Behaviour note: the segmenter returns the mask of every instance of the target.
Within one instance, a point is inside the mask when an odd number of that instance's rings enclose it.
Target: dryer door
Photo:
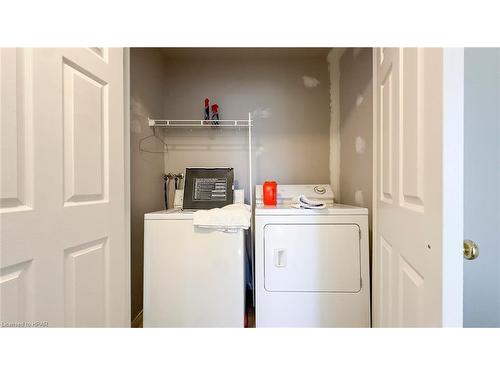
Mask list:
[[[355,224],[267,224],[264,229],[265,245],[265,289],[269,291],[322,292],[357,292],[361,289],[360,260],[360,227]]]

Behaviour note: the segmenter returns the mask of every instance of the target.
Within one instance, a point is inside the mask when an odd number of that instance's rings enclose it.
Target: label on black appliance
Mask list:
[[[193,201],[225,201],[227,198],[227,178],[195,178],[193,182]]]

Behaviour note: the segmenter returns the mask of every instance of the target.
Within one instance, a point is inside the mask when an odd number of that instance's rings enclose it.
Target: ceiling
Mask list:
[[[191,48],[161,48],[161,52],[168,58],[226,58],[237,58],[254,57],[270,58],[279,57],[281,58],[285,56],[292,58],[297,57],[326,57],[332,48],[247,48],[240,48],[242,47],[230,48],[225,47],[223,48]]]

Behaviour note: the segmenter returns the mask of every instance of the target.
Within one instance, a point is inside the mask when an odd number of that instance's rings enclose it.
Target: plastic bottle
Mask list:
[[[218,107],[220,107],[216,104],[214,104],[211,106],[212,114],[212,124],[215,125],[219,125],[219,118]]]
[[[277,203],[277,182],[275,181],[265,181],[263,185],[263,197],[264,205],[271,206],[275,206]]]
[[[209,99],[207,98],[205,98],[204,105],[205,103],[204,116],[204,120],[210,120],[210,116]]]

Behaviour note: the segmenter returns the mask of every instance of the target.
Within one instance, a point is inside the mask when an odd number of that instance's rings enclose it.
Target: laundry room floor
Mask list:
[[[255,328],[255,309],[254,307],[250,307],[247,311],[246,316],[247,326],[246,324],[245,328]]]
[[[247,311],[246,316],[246,324],[245,328],[255,328],[255,311],[254,307],[250,307]],[[132,328],[143,328],[143,316],[141,312],[134,320],[131,325]]]
[[[133,328],[143,328],[143,314],[142,312],[132,321],[131,326]]]

